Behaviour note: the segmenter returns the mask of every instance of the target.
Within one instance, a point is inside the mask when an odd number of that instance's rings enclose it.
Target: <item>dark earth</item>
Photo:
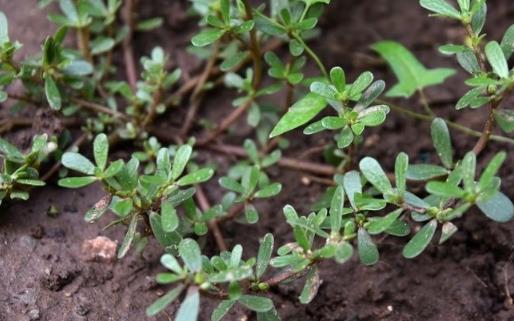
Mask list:
[[[50,183],[47,188],[34,190],[29,201],[15,203],[0,209],[0,321],[108,321],[173,320],[176,303],[154,318],[145,317],[145,308],[166,290],[153,281],[156,273],[163,270],[159,263],[161,248],[152,241],[142,255],[132,254],[123,260],[110,263],[86,262],[81,255],[80,248],[83,241],[103,234],[115,241],[122,238],[123,228],[102,229],[110,221],[107,214],[98,224],[90,225],[83,222],[83,213],[103,195],[99,185],[78,191],[63,190]],[[514,223],[498,224],[490,221],[474,210],[457,223],[460,232],[443,246],[431,245],[427,251],[413,261],[402,258],[401,250],[405,240],[385,239],[380,242],[381,261],[373,267],[363,267],[356,258],[344,265],[326,261],[321,267],[323,283],[317,296],[310,305],[301,305],[297,298],[303,284],[299,280],[272,290],[281,319],[288,321],[330,320],[351,321],[419,321],[423,320],[466,321],[514,320],[514,308],[510,294],[514,289],[513,245]],[[328,66],[340,65],[353,77],[368,68],[392,85],[395,80],[384,64],[369,50],[369,44],[384,39],[393,39],[406,45],[430,68],[445,66],[457,67],[453,61],[436,53],[438,45],[462,39],[460,25],[428,17],[415,0],[333,0],[321,24],[323,33],[313,44]],[[284,189],[279,197],[268,203],[260,203],[261,220],[259,224],[247,226],[232,222],[221,226],[228,245],[243,244],[248,256],[256,253],[259,236],[272,231],[278,245],[293,239],[279,209],[288,202],[306,213],[325,187],[313,182],[307,185],[298,172],[274,169],[273,178],[283,183]],[[185,14],[188,2],[175,0],[141,1],[140,17],[163,16],[166,22],[158,32],[135,35],[136,55],[147,54],[154,45],[164,46],[176,66],[182,67],[187,75],[194,75],[202,65],[184,50],[197,23]],[[390,171],[398,151],[406,151],[414,162],[435,157],[429,134],[429,124],[392,113],[383,127],[370,132],[358,156],[373,155]],[[36,52],[45,36],[55,29],[32,0],[0,0],[0,9],[9,17],[11,36],[24,44],[23,55]],[[428,96],[437,113],[480,131],[485,118],[485,109],[455,113],[453,106],[466,89],[462,82],[465,76],[462,72],[441,86],[429,89]],[[514,20],[514,3],[510,0],[489,0],[488,35],[497,40]],[[207,96],[200,115],[214,122],[228,113],[233,93],[217,90]],[[27,115],[35,118],[34,128],[10,133],[8,137],[24,147],[35,132],[49,129],[39,120],[39,112],[29,110]],[[304,149],[319,145],[320,138],[291,134],[291,148],[285,153],[291,157],[300,155]],[[514,153],[510,153],[502,171],[503,191],[512,198],[514,194]],[[161,126],[173,132],[180,126],[187,105],[162,117]],[[452,132],[457,154],[461,156],[474,145],[476,139]],[[201,160],[218,164],[218,174],[223,174],[232,158],[203,152]],[[250,132],[242,120],[226,142],[240,143]],[[479,159],[482,166],[496,151],[512,147],[492,142]],[[227,316],[227,320],[255,320],[255,315],[237,308]],[[214,180],[205,190],[213,203],[221,194]],[[206,302],[199,320],[208,320],[215,302]],[[61,214],[51,218],[46,212],[51,205],[57,207]],[[206,252],[215,253],[214,242],[208,237]],[[399,102],[404,106],[420,107],[416,100]],[[322,161],[318,156],[312,156],[312,161]],[[123,150],[117,150],[118,155],[127,155]]]

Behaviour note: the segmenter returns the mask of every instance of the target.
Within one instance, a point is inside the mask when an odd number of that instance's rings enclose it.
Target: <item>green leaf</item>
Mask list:
[[[467,153],[466,154],[461,164],[462,168],[463,180],[465,189],[470,190],[474,188],[475,177],[476,169],[476,154],[471,151]]]
[[[364,228],[359,228],[357,236],[358,240],[358,247],[359,257],[362,264],[367,265],[372,265],[378,262],[379,258],[379,253],[377,248],[370,236]]]
[[[196,286],[190,286],[186,297],[180,306],[177,312],[176,316],[175,321],[196,321],[198,317],[200,304],[200,297],[198,289]]]
[[[159,17],[153,17],[155,18],[151,18],[144,20],[140,21],[136,26],[136,30],[141,31],[149,31],[158,28],[162,25],[163,21],[163,18]]]
[[[172,194],[171,194],[167,200],[169,202],[175,207],[181,204],[185,201],[191,198],[196,193],[196,189],[192,187],[184,190],[179,190]]]
[[[260,279],[265,273],[270,261],[273,249],[274,242],[274,238],[271,233],[267,233],[264,237],[260,245],[257,257],[257,260],[255,269],[257,278]]]
[[[87,175],[94,175],[95,171],[95,165],[89,160],[85,157],[78,153],[74,152],[65,152],[61,159],[61,162],[65,167]]]
[[[166,232],[170,232],[175,231],[178,227],[179,223],[179,219],[177,215],[177,212],[172,203],[168,201],[166,201],[161,204],[161,217],[162,229]]]
[[[431,194],[440,196],[445,197],[450,197],[461,198],[465,195],[465,191],[453,184],[445,182],[434,181],[430,182],[426,185],[426,190]]]
[[[98,135],[97,135],[94,141],[93,145],[94,149],[94,157],[97,167],[101,169],[103,171],[105,168],[107,162],[109,147],[108,139],[106,135],[102,133]]]
[[[244,193],[244,187],[236,180],[230,177],[226,176],[225,177],[221,177],[218,181],[219,185],[228,190],[233,191],[240,194]]]
[[[220,303],[213,311],[211,317],[211,321],[221,321],[223,318],[230,310],[236,302],[236,300],[224,300],[220,302]]]
[[[40,186],[45,186],[45,182],[40,180],[34,179],[18,179],[16,182],[23,185],[33,186],[42,187]]]
[[[340,243],[337,246],[335,254],[335,259],[337,263],[342,264],[348,261],[353,255],[354,251],[352,245],[348,242],[344,241]]]
[[[437,85],[443,83],[445,79],[453,75],[455,70],[447,68],[426,69],[409,50],[399,43],[391,41],[383,41],[375,44],[371,47],[377,52],[388,62],[400,82],[386,93],[386,96],[393,97],[411,97],[417,91],[433,85]]]
[[[346,86],[346,79],[344,70],[340,67],[335,67],[330,70],[330,75],[331,81],[332,83],[339,92],[343,92]]]
[[[343,180],[343,185],[347,196],[352,207],[352,208],[357,209],[355,201],[355,197],[354,197],[356,193],[362,193],[362,187],[360,175],[357,171],[349,171],[344,175]]]
[[[322,282],[320,278],[318,270],[316,266],[309,268],[307,273],[304,287],[300,295],[299,299],[302,304],[308,304],[314,299],[318,292],[320,286]]]
[[[168,293],[157,300],[150,306],[146,309],[146,315],[149,316],[153,316],[157,314],[162,311],[181,294],[184,288],[184,284],[180,284],[172,290],[168,292]]]
[[[476,204],[485,215],[491,219],[498,222],[502,223],[510,221],[514,215],[514,207],[510,199],[501,192],[496,192],[493,196],[488,198],[484,200],[479,199]]]
[[[0,153],[4,155],[7,159],[7,160],[18,163],[23,163],[24,161],[24,155],[19,151],[17,147],[11,144],[5,140],[0,137]]]
[[[421,0],[420,5],[426,9],[431,11],[442,16],[445,16],[451,18],[460,20],[461,18],[460,12],[446,1],[444,0]]]
[[[246,139],[244,142],[243,146],[249,158],[252,162],[257,163],[259,162],[259,152],[255,143],[250,139]]]
[[[104,172],[103,175],[104,178],[109,178],[114,176],[120,172],[123,168],[125,164],[124,165],[124,161],[120,159],[110,164]]]
[[[385,83],[383,80],[379,80],[377,81],[376,81],[368,87],[359,100],[357,106],[355,107],[365,108],[375,101],[375,99],[379,97],[385,89]]]
[[[131,198],[123,199],[116,196],[114,196],[111,205],[111,209],[114,213],[120,217],[125,217],[129,215],[132,211],[134,207],[133,202]]]
[[[406,245],[403,250],[403,256],[406,258],[413,258],[417,256],[422,253],[429,244],[433,237],[435,233],[438,224],[437,220],[433,219],[428,223],[423,226]]]
[[[510,133],[514,131],[514,110],[504,109],[499,109],[494,112],[495,119],[501,129],[506,133]]]
[[[7,42],[9,41],[8,25],[8,21],[6,16],[1,10],[0,13],[0,45],[2,45]]]
[[[245,217],[248,222],[248,223],[253,224],[257,223],[259,219],[259,214],[256,208],[251,204],[246,204],[245,207],[244,211]]]
[[[457,0],[459,6],[462,12],[463,11],[468,11],[470,8],[470,0]]]
[[[493,181],[495,176],[500,168],[504,162],[507,156],[506,152],[498,152],[489,163],[485,169],[480,177],[479,182],[479,188],[483,191],[489,187]]]
[[[331,231],[338,234],[341,228],[344,204],[344,191],[343,186],[339,185],[336,189],[332,198],[331,203],[329,214],[330,216],[330,223]]]
[[[376,106],[368,107],[359,113],[358,118],[359,122],[364,125],[368,127],[373,127],[377,126],[381,124],[386,120],[386,116],[390,110],[388,106],[384,105],[378,105]]]
[[[226,58],[220,66],[220,70],[224,71],[228,71],[242,63],[247,56],[247,54],[248,53],[239,51],[232,55]]]
[[[74,24],[78,24],[79,22],[79,15],[77,11],[77,9],[73,1],[74,0],[59,0],[59,4],[60,8],[67,18]]]
[[[452,145],[448,128],[446,123],[442,118],[437,118],[433,120],[431,127],[431,134],[434,146],[436,150],[439,157],[446,168],[452,168],[453,164]]]
[[[124,257],[127,253],[130,248],[135,236],[136,232],[137,224],[138,220],[138,216],[139,215],[135,214],[131,217],[130,223],[125,236],[119,249],[117,255],[118,259],[120,259]]]
[[[175,180],[182,175],[187,164],[188,163],[192,153],[192,147],[189,145],[183,145],[178,148],[178,149],[174,157],[172,169],[172,179]]]
[[[456,57],[458,62],[462,68],[471,74],[476,74],[480,72],[481,68],[477,59],[474,53],[471,49],[466,49],[462,51],[457,53]]]
[[[169,254],[165,254],[161,257],[160,261],[163,266],[177,274],[182,274],[183,272],[182,268],[181,268],[179,263],[175,257],[173,255]]]
[[[360,161],[359,166],[361,172],[372,185],[384,194],[388,193],[392,191],[392,187],[390,182],[386,174],[383,170],[379,163],[374,159],[370,157],[365,157]]]
[[[351,99],[357,100],[361,98],[361,94],[373,81],[374,77],[372,73],[368,71],[366,71],[359,75],[357,79],[355,80],[351,86],[349,95]]]
[[[404,210],[400,208],[390,213],[383,217],[373,218],[373,220],[370,220],[366,227],[367,232],[372,235],[376,235],[382,233],[388,229],[398,218],[402,212]]]
[[[445,176],[449,174],[449,171],[443,167],[435,165],[429,164],[410,164],[406,175],[407,179],[417,181],[422,181],[431,179]]]
[[[91,176],[88,176],[84,177],[69,177],[61,179],[58,181],[58,185],[62,187],[69,188],[80,188],[91,184],[97,181],[97,177]]]
[[[266,186],[255,193],[254,196],[256,198],[269,198],[278,195],[281,191],[283,186],[279,183],[273,183]]]
[[[501,42],[501,47],[506,59],[509,59],[514,51],[514,25],[511,25],[507,30],[504,35]],[[1,44],[1,39],[0,42]]]
[[[266,312],[257,312],[257,321],[281,321],[281,319],[278,314],[278,313],[275,308],[272,308],[272,309]]]
[[[278,122],[270,134],[270,138],[277,136],[301,126],[305,124],[315,117],[318,113],[326,107],[327,103],[324,98],[314,93],[309,93],[291,107],[290,107],[285,115]]]
[[[163,247],[168,247],[173,245],[177,245],[181,240],[181,235],[176,232],[166,233],[162,228],[161,218],[160,215],[154,212],[150,212],[150,225],[153,233],[155,237],[158,241]]]
[[[93,73],[93,67],[89,62],[82,60],[73,60],[67,65],[66,66],[63,70],[66,75],[75,76],[84,76]]]
[[[91,42],[91,54],[96,55],[110,51],[114,46],[116,44],[114,39],[106,37],[98,37]]]
[[[184,176],[176,182],[179,186],[183,186],[196,184],[204,182],[208,180],[213,176],[214,172],[215,171],[211,168],[203,168]]]
[[[451,222],[445,222],[442,227],[441,236],[439,242],[439,244],[442,244],[448,240],[451,236],[457,232],[458,228]]]
[[[60,110],[61,108],[62,102],[61,95],[57,86],[55,82],[51,77],[47,76],[46,78],[45,76],[45,92],[47,100],[51,108],[55,110]]]
[[[395,236],[402,237],[408,235],[410,232],[410,225],[405,222],[401,220],[396,220],[385,232],[388,234]]]
[[[109,206],[112,196],[108,195],[102,198],[98,201],[97,201],[93,207],[87,211],[84,217],[85,221],[89,223],[91,223],[99,219],[106,211]]]
[[[402,152],[398,154],[395,162],[395,173],[396,185],[398,193],[398,194],[403,196],[406,190],[406,175],[409,165],[409,158],[407,154]]]
[[[473,3],[472,10],[472,12],[474,12],[471,23],[472,29],[475,34],[480,34],[484,26],[486,19],[487,11],[487,7],[486,0],[478,0]]]
[[[509,70],[508,66],[507,61],[503,53],[501,46],[495,41],[493,41],[488,43],[485,47],[485,54],[489,63],[493,69],[494,72],[501,78],[509,78]]]
[[[225,33],[225,31],[216,29],[208,29],[198,34],[192,38],[192,44],[197,47],[203,47],[213,43],[222,37]]]
[[[180,242],[179,247],[179,252],[180,256],[190,271],[197,272],[201,270],[202,266],[201,252],[198,243],[192,239],[185,239]]]
[[[249,309],[253,311],[260,312],[266,312],[272,309],[273,307],[273,302],[268,298],[258,296],[250,295],[242,295],[238,300],[239,304],[240,303]]]

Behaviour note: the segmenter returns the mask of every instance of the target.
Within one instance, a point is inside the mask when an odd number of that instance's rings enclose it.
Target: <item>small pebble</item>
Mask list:
[[[82,244],[81,248],[82,256],[85,261],[102,261],[106,262],[108,261],[112,261],[116,256],[117,243],[108,238],[104,236],[98,236],[97,238],[85,240]]]

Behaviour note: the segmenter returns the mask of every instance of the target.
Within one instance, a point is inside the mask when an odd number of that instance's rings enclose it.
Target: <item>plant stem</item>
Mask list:
[[[262,79],[262,65],[261,54],[260,43],[257,37],[256,30],[254,27],[250,32],[250,44],[249,49],[253,60],[254,68],[254,73],[253,84],[254,90],[260,86]],[[246,16],[246,20],[253,20],[253,16],[252,7],[248,0],[242,0],[245,8]]]
[[[297,35],[293,35],[293,38],[297,40],[302,45],[309,56],[314,60],[324,77],[328,79],[328,73],[324,65],[321,60],[313,50],[306,44],[302,38]]]
[[[134,13],[136,5],[136,0],[126,0],[125,3],[122,14],[126,25],[128,29],[128,33],[122,43],[124,56],[125,68],[127,79],[130,86],[134,91],[137,85],[137,69],[134,56],[132,44],[132,40],[133,32],[135,24]]]
[[[182,97],[193,91],[196,86],[196,84],[200,81],[201,75],[196,75],[180,86],[180,88],[166,99],[165,104],[166,106],[173,105],[178,105],[178,103]],[[263,52],[272,51],[276,49],[282,45],[283,41],[279,39],[273,39],[266,43],[262,50]],[[239,65],[232,69],[232,72],[237,72],[243,67],[250,61],[252,60],[251,54],[247,54],[243,61]],[[219,76],[222,72],[218,67],[214,66],[211,71],[210,76]]]
[[[94,112],[107,114],[116,117],[120,118],[120,120],[128,120],[128,116],[120,112],[114,110],[108,107],[95,103],[84,100],[83,99],[71,98],[70,100],[71,102],[79,105],[84,108],[88,109]]]
[[[392,110],[402,113],[412,118],[418,119],[431,122],[435,117],[429,115],[418,113],[408,109],[384,100],[378,99],[377,102],[388,105]],[[482,137],[483,133],[472,129],[457,123],[445,119],[445,121],[449,127],[453,128],[465,134],[476,137]],[[489,139],[494,141],[506,143],[514,145],[514,139],[509,138],[504,136],[490,134]]]
[[[220,125],[213,130],[213,131],[206,135],[206,137],[198,141],[198,146],[202,146],[206,145],[214,140],[240,118],[252,105],[254,101],[254,98],[249,98],[243,105],[238,107],[233,111],[222,121]]]
[[[78,32],[77,37],[79,50],[80,50],[82,55],[85,59],[91,63],[93,62],[93,60],[90,47],[90,35],[89,28],[90,27],[86,26],[78,29]]]
[[[221,224],[236,218],[243,212],[245,206],[245,202],[241,202],[230,208],[229,212],[225,215],[216,219],[216,223]]]
[[[500,99],[499,101],[491,103],[489,110],[488,117],[485,124],[483,129],[482,134],[479,139],[476,143],[472,150],[476,155],[479,155],[485,148],[491,136],[494,126],[495,122],[494,117],[494,113],[496,109],[501,101]]]
[[[144,119],[141,124],[142,125],[142,129],[146,129],[154,120],[157,114],[157,109],[161,101],[162,89],[161,85],[159,84],[158,88],[156,90],[153,95],[152,99],[152,103],[150,107],[150,109],[147,115]]]
[[[216,61],[218,57],[219,49],[219,44],[217,41],[214,46],[213,51],[203,71],[197,81],[190,99],[191,104],[186,115],[183,126],[180,130],[179,135],[184,138],[188,133],[191,128],[196,117],[197,112],[202,99],[203,88],[209,77],[215,65]]]
[[[426,113],[431,116],[436,117],[436,116],[432,109],[431,108],[427,98],[423,90],[419,88],[418,92],[420,97],[420,101]]]
[[[314,173],[314,174],[330,176],[334,175],[338,171],[335,167],[328,165],[299,160],[292,158],[282,157],[277,164],[283,167],[302,171]],[[230,155],[233,155],[239,157],[247,157],[246,151],[242,147],[223,144],[213,144],[215,145],[201,146],[208,149]]]
[[[218,247],[221,252],[226,251],[227,247],[223,236],[216,219],[208,221],[208,226],[214,237]],[[200,207],[200,209],[204,212],[211,208],[211,206],[201,186],[197,184],[196,189],[196,198]]]

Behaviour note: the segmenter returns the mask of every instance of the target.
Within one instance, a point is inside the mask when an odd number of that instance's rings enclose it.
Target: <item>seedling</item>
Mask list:
[[[458,231],[458,222],[475,207],[493,221],[505,223],[514,217],[514,205],[501,190],[500,168],[508,155],[502,151],[488,158],[483,171],[477,165],[490,141],[514,146],[514,139],[492,134],[496,124],[507,134],[514,130],[513,112],[500,106],[514,88],[514,74],[508,61],[514,51],[514,26],[508,29],[501,41],[488,40],[482,30],[486,20],[486,0],[457,0],[458,7],[446,0],[421,0],[420,5],[439,17],[460,21],[467,35],[461,43],[441,46],[439,52],[454,57],[470,76],[464,83],[472,88],[457,101],[455,109],[489,107],[489,113],[480,132],[436,115],[425,92],[427,87],[441,85],[457,71],[447,68],[427,68],[403,45],[388,39],[371,45],[371,49],[386,61],[399,81],[390,87],[366,70],[352,80],[339,65],[328,69],[308,42],[318,32],[318,20],[331,0],[273,0],[254,8],[247,0],[192,0],[192,10],[199,18],[201,30],[192,38],[190,51],[206,61],[205,68],[193,82],[182,83],[180,71],[167,72],[167,55],[159,46],[141,60],[143,71],[139,82],[131,64],[130,35],[137,26],[145,31],[159,25],[159,19],[123,25],[116,19],[121,1],[59,0],[63,14],[50,17],[62,27],[45,41],[40,58],[19,64],[12,59],[20,44],[9,40],[6,17],[0,13],[1,99],[44,102],[63,117],[83,116],[82,128],[87,137],[93,137],[92,160],[74,150],[62,154],[61,162],[74,176],[60,178],[58,184],[67,188],[80,188],[93,184],[104,187],[105,195],[85,215],[86,222],[95,222],[109,210],[116,216],[108,226],[123,224],[128,227],[117,256],[124,257],[135,244],[141,249],[150,235],[156,238],[163,248],[162,264],[168,271],[157,275],[157,283],[175,286],[146,309],[149,316],[156,315],[176,300],[182,300],[174,319],[197,321],[203,296],[221,300],[210,319],[221,320],[236,304],[256,313],[258,320],[281,320],[272,300],[267,295],[271,288],[294,279],[302,279],[305,285],[298,298],[303,305],[312,302],[321,284],[318,264],[329,259],[341,265],[356,257],[364,265],[374,265],[381,259],[377,239],[392,237],[406,238],[402,253],[409,260],[422,254],[435,239],[442,245]],[[262,235],[258,252],[255,256],[243,252],[244,244],[226,246],[221,225],[231,219],[247,225],[259,223],[259,200],[278,196],[283,184],[274,181],[271,168],[286,167],[331,177],[317,180],[331,185],[310,213],[303,215],[287,202],[281,206],[285,221],[290,227],[290,242],[275,245],[273,234]],[[393,111],[431,123],[431,136],[438,163],[413,163],[407,153],[399,152],[392,168],[384,168],[377,159],[362,154],[360,147],[370,128],[382,125]],[[35,170],[50,150],[43,148],[47,136],[36,137],[31,154],[25,155],[1,139],[0,150],[4,159],[0,198],[28,198],[23,185],[43,185]],[[204,128],[195,138],[191,133],[205,92],[221,84],[238,92],[233,102],[234,110],[211,128]],[[290,145],[285,134],[301,127],[304,135],[328,134],[332,139],[323,149],[326,165],[285,157]],[[213,188],[214,165],[199,166],[201,154],[209,150],[243,158],[218,175],[217,184],[227,191],[212,205],[203,187]],[[189,93],[189,107],[183,126],[175,133],[155,129],[153,122],[171,106],[184,102]],[[246,139],[239,147],[220,143],[226,131],[244,115],[256,139]],[[471,151],[454,150],[451,135],[452,129],[478,139]],[[120,44],[126,58],[127,81],[120,80],[114,72],[111,57]],[[122,139],[134,145],[132,157],[111,161],[109,151]],[[410,98],[417,95],[422,113],[393,103],[388,98]],[[63,47],[63,40],[69,28],[78,34],[80,53]],[[211,232],[221,253],[208,258],[201,245]],[[9,94],[8,87],[15,79],[24,82],[27,93],[20,97]],[[303,70],[309,62],[320,70],[314,77],[307,77]],[[285,101],[278,103],[274,94],[284,92]],[[424,185],[424,190],[412,189],[411,182]],[[275,50],[279,45],[287,45],[286,52]]]

